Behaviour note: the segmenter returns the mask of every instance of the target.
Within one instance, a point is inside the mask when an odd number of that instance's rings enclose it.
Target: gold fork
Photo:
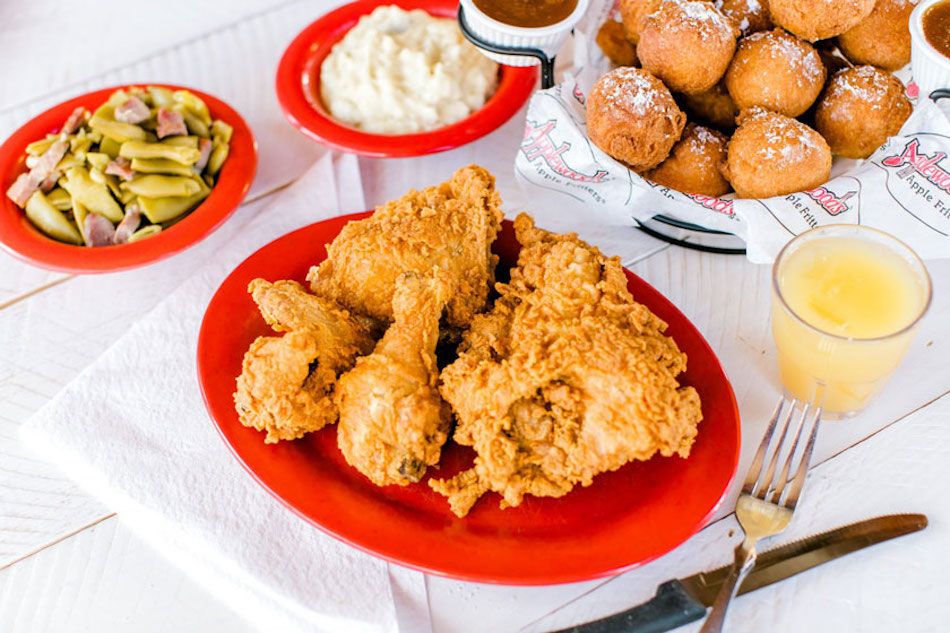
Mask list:
[[[782,398],[777,407],[755,456],[736,506],[736,516],[744,532],[744,541],[735,549],[735,562],[720,590],[700,633],[717,633],[722,630],[729,604],[743,580],[755,565],[757,541],[782,532],[787,527],[800,496],[816,439],[821,417],[821,407],[804,406],[798,420],[793,442],[778,477],[774,475],[798,404],[797,400],[788,401]],[[794,477],[787,488],[789,474],[805,427],[810,428],[807,442],[797,458],[798,462]],[[782,424],[780,436],[775,446],[769,447],[779,419],[783,416],[783,409],[787,409]],[[762,473],[762,466],[767,454],[771,454],[766,471]]]

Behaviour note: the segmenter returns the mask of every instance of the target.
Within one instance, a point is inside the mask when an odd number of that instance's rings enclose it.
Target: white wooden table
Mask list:
[[[251,627],[138,540],[110,511],[20,444],[16,429],[212,253],[216,237],[161,264],[128,273],[83,277],[41,271],[0,254],[0,632],[138,631],[145,632],[251,631]],[[944,492],[950,469],[950,260],[930,263],[935,289],[934,307],[904,365],[873,409],[855,421],[824,426],[802,514],[812,511],[789,531],[792,537],[889,511],[920,511],[931,516],[929,531],[857,555],[737,602],[733,617],[757,617],[761,627],[776,631],[946,631],[950,607],[950,496]],[[282,49],[301,28],[339,2],[311,0],[247,0],[197,3],[175,0],[143,5],[96,2],[68,8],[52,0],[0,4],[0,139],[46,106],[93,88],[128,82],[168,81],[197,87],[229,101],[245,116],[259,139],[261,161],[257,179],[237,217],[256,213],[273,193],[292,181],[324,151],[292,129],[280,114],[272,88],[275,67]],[[739,399],[745,436],[741,469],[745,468],[778,392],[774,356],[768,329],[769,270],[739,258],[696,253],[665,245],[632,229],[601,231],[586,219],[584,236],[623,258],[626,264],[669,297],[700,328],[722,360]],[[555,587],[507,588],[427,578],[433,631],[539,631],[606,614],[650,597],[658,581],[695,571],[698,552],[713,552],[711,560],[726,563],[735,525],[729,511],[734,489],[712,525],[680,549],[638,571],[617,578]],[[509,214],[530,209],[544,226],[545,209],[534,208],[515,182],[511,167],[524,118],[517,116],[502,129],[470,146],[432,157],[385,161],[360,159],[365,201],[369,206],[443,179],[464,163],[479,162],[495,172]],[[870,460],[880,460],[879,478],[853,475]]]

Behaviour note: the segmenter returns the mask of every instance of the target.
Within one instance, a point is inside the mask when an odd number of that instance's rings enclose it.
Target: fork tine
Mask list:
[[[748,472],[743,488],[743,492],[751,494],[760,473],[761,467],[764,457],[783,407],[785,403],[784,399],[780,399],[777,407],[771,419]]]
[[[773,490],[767,493],[766,501],[770,497],[774,498],[774,502],[778,503],[781,498],[784,489],[787,483],[791,465],[797,450],[811,405],[810,403],[805,405],[798,422],[795,438],[790,449],[779,476],[775,483]]]
[[[797,470],[793,481],[786,498],[782,505],[790,509],[794,509],[799,498],[806,476],[821,420],[822,411],[822,407],[819,406],[815,411],[810,422],[813,426],[807,443],[805,447]]]
[[[793,400],[789,405],[787,414],[784,417],[781,434],[772,454],[768,467],[764,476],[754,487],[752,494],[766,501],[774,477],[775,469],[787,435],[790,423],[795,411],[795,401]]]

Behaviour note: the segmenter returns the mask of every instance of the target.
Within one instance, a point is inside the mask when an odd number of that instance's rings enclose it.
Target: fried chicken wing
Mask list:
[[[474,467],[448,480],[430,480],[431,487],[448,497],[453,512],[463,517],[484,492],[491,490],[503,495],[503,507],[519,505],[525,494],[560,497],[577,485],[589,485],[596,474],[617,469],[629,461],[650,459],[654,454],[688,456],[702,417],[698,393],[691,387],[681,387],[676,378],[686,368],[686,357],[664,333],[666,324],[631,296],[618,258],[608,258],[573,235],[555,235],[535,228],[530,217],[523,214],[515,222],[516,235],[523,247],[509,284],[498,284],[501,296],[490,313],[476,317],[460,348],[460,358],[442,372],[441,394],[450,403],[459,421],[453,438],[460,444],[473,446],[477,454]]]
[[[369,352],[374,345],[373,324],[367,319],[354,317],[329,300],[309,294],[300,284],[292,281],[282,281],[272,284],[261,279],[254,279],[248,288],[266,321],[277,331],[287,332],[283,337],[260,337],[254,341],[245,355],[234,398],[241,424],[267,433],[265,443],[295,439],[337,421],[337,409],[331,398],[339,375],[351,368],[358,356]]]
[[[355,367],[340,378],[335,397],[339,407],[338,445],[347,461],[379,486],[419,482],[428,466],[438,464],[442,446],[448,437],[450,410],[440,396],[437,387],[438,373],[435,351],[439,336],[439,322],[449,295],[451,275],[437,269],[425,277],[407,272],[397,280],[393,301],[394,321],[371,354],[358,360]]]
[[[502,215],[499,196],[494,188],[494,178],[487,170],[474,165],[459,170],[449,181],[420,191],[411,191],[401,198],[379,207],[371,217],[348,224],[328,247],[328,258],[310,271],[308,278],[315,293],[334,300],[354,311],[389,322],[393,316],[393,299],[397,277],[406,272],[425,274],[436,266],[452,276],[451,298],[446,309],[446,320],[451,326],[466,327],[474,315],[485,310],[497,259],[491,252],[491,246],[499,231]]]

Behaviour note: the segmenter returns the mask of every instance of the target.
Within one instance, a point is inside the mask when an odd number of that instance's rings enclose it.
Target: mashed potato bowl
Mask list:
[[[287,119],[301,132],[320,143],[338,150],[374,157],[409,157],[439,152],[455,148],[475,140],[498,128],[519,111],[536,87],[538,74],[537,67],[523,68],[499,66],[498,87],[482,107],[458,122],[428,131],[408,134],[374,134],[352,127],[333,118],[321,99],[320,71],[324,60],[334,47],[361,18],[380,6],[394,4],[406,10],[421,9],[436,17],[455,18],[458,4],[450,0],[359,0],[326,14],[304,29],[289,45],[279,64],[276,81],[278,99]]]

